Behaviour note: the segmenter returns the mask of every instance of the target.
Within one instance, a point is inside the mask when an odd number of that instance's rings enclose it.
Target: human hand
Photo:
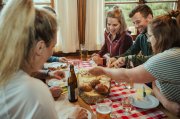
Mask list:
[[[56,71],[51,71],[47,74],[51,77],[53,77],[57,79],[63,79],[65,76],[65,72],[60,70],[54,70]]]
[[[154,81],[152,82],[153,92],[153,93],[156,97],[162,104],[164,107],[165,108],[170,112],[173,114],[174,114],[179,117],[180,117],[180,104],[178,102],[174,102],[169,100],[161,93],[159,89],[156,85]]]
[[[98,55],[94,55],[92,58],[93,61],[98,65],[103,65],[103,58],[102,58]]]
[[[59,60],[59,62],[67,63],[68,61],[68,59],[64,57],[60,57]]]
[[[91,56],[91,57],[98,56],[100,55],[96,53],[93,53]]]
[[[176,102],[170,101],[168,100],[164,105],[164,106],[167,110],[173,114],[174,114],[179,117],[180,117],[180,104]]]
[[[99,67],[94,67],[88,70],[89,73],[96,76],[103,75],[104,73],[103,67],[97,66]]]
[[[113,57],[111,58],[109,58],[107,62],[107,67],[112,68],[110,67],[114,67],[112,65],[113,61],[114,63],[117,59]]]
[[[125,65],[125,57],[119,57],[121,58],[117,58],[119,59],[117,60],[111,64],[111,67],[119,68]]]
[[[88,114],[86,110],[82,108],[81,107],[80,111],[79,111],[77,116],[76,119],[88,119]]]
[[[60,97],[61,93],[62,93],[62,89],[58,86],[53,86],[49,88],[51,93],[54,98],[56,98]]]
[[[73,110],[69,112],[68,117],[68,119],[88,119],[88,115],[87,110],[77,105],[73,108],[72,107]]]

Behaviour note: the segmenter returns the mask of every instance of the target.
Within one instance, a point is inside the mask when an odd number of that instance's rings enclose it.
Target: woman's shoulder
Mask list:
[[[16,87],[17,90],[22,91],[20,92],[24,95],[28,94],[26,95],[36,95],[38,93],[42,93],[44,91],[48,91],[48,87],[40,80],[32,77],[25,72],[21,70],[18,72],[16,72],[18,73],[14,75],[14,78],[13,76],[10,84],[10,86],[14,85],[12,86]]]
[[[56,118],[57,115],[55,113],[51,113],[51,110],[55,111],[54,106],[53,99],[51,94],[48,88],[43,82],[38,79],[34,78],[30,76],[25,72],[21,70],[22,71],[17,72],[17,75],[16,73],[9,84],[8,82],[8,86],[6,89],[6,94],[10,96],[7,96],[12,98],[10,100],[14,103],[19,103],[20,105],[16,107],[21,111],[23,109],[19,107],[23,107],[24,110],[25,108],[25,111],[29,111],[28,113],[32,114],[26,116],[34,116],[37,118],[50,118],[50,115],[52,118]],[[42,115],[43,112],[46,113]],[[47,117],[44,117],[45,114]],[[34,114],[37,113],[38,111],[38,114]],[[29,110],[26,110],[27,108]]]
[[[175,61],[180,62],[179,58],[180,56],[180,48],[172,48],[170,49],[163,51],[165,52],[159,53],[157,54],[152,57],[147,61],[154,64],[158,64],[157,65],[161,63],[162,65],[163,63],[166,64],[169,62],[171,62]]]
[[[161,53],[159,53],[155,56],[158,57],[159,57],[162,58],[160,57],[166,58],[179,57],[180,55],[180,48],[171,48],[167,50],[166,50]]]

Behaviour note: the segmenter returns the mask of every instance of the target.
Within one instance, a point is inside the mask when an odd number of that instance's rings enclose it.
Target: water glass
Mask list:
[[[129,80],[131,81],[126,83],[126,87],[129,89],[133,89],[134,88],[134,84],[133,81]]]
[[[132,109],[133,97],[129,97],[131,96],[127,97],[123,97],[122,100],[122,106],[125,112],[125,114],[126,114],[130,113]]]

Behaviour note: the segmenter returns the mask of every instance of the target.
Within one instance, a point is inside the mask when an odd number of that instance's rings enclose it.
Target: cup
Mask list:
[[[82,61],[87,61],[88,54],[88,50],[84,50],[86,49],[82,50],[82,59],[81,57]]]
[[[82,61],[87,61],[88,53],[88,49],[87,51],[84,44],[81,44],[80,47],[80,56]]]
[[[127,114],[131,112],[132,109],[133,97],[123,97],[122,100],[122,104],[123,110],[126,112],[124,113],[128,113]]]
[[[109,114],[111,114],[111,110],[112,102],[110,99],[106,98],[102,99],[97,100],[96,105],[96,113],[97,119],[111,119],[111,115]]]
[[[129,89],[133,89],[134,88],[134,84],[132,80],[129,80],[131,81],[126,83],[126,87]]]

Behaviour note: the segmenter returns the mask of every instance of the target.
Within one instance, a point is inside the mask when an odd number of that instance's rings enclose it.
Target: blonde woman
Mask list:
[[[54,107],[54,102],[47,86],[41,81],[30,76],[32,72],[38,71],[52,54],[53,48],[55,46],[56,42],[57,23],[55,17],[43,10],[35,9],[32,0],[10,0],[5,6],[1,12],[0,17],[0,54],[0,117],[2,119],[58,119],[56,111]],[[79,116],[82,113],[80,110]]]

